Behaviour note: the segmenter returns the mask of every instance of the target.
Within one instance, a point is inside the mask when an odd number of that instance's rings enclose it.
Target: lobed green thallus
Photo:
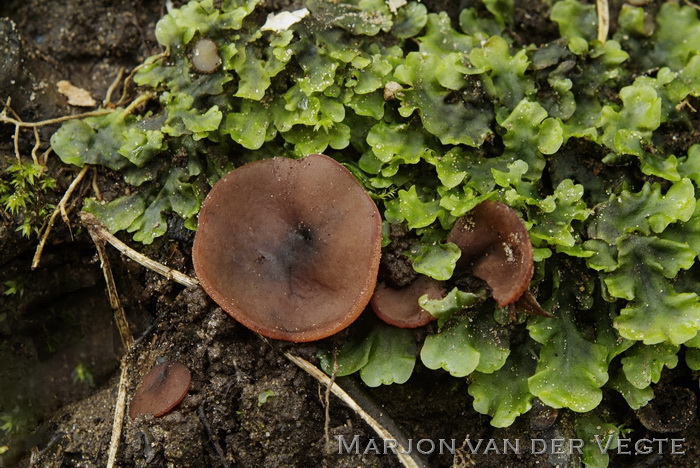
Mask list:
[[[422,307],[439,318],[422,344],[412,332],[367,319],[338,354],[339,375],[357,372],[369,386],[406,382],[419,359],[430,369],[443,369],[458,377],[468,376],[475,409],[491,416],[493,426],[507,426],[529,409],[535,396],[551,407],[583,412],[576,425],[580,438],[619,431],[598,408],[605,386],[619,392],[633,409],[649,402],[664,367],[675,367],[683,347],[687,366],[700,370],[700,268],[696,262],[700,246],[700,145],[693,130],[700,91],[700,21],[694,8],[667,1],[655,12],[624,3],[607,42],[597,42],[596,6],[575,0],[553,1],[550,18],[560,33],[541,44],[521,43],[528,38],[514,24],[512,2],[483,1],[481,7],[462,10],[456,23],[444,12],[429,12],[424,4],[412,1],[392,11],[384,0],[306,1],[310,14],[284,31],[262,30],[267,16],[250,0],[201,0],[172,11],[157,24],[156,37],[169,54],[148,60],[133,79],[145,91],[156,92],[158,103],[137,114],[120,108],[109,115],[65,123],[52,138],[52,147],[66,164],[97,164],[122,173],[131,193],[104,204],[89,199],[84,206],[114,231],[127,230],[137,242],[152,243],[178,216],[193,230],[202,199],[216,179],[245,162],[277,156],[298,157],[324,151],[347,167],[376,201],[383,216],[387,243],[390,224],[404,224],[412,241],[406,255],[417,273],[449,283],[460,255],[459,247],[444,241],[455,221],[485,199],[503,202],[523,216],[531,240],[536,268],[530,290],[553,318],[518,315],[519,323],[507,328],[508,312],[455,282],[442,300],[423,300]],[[209,74],[198,73],[190,64],[192,44],[205,37],[216,43],[222,66]],[[586,464],[605,465],[608,457],[593,450],[585,453]],[[525,338],[510,344],[512,329],[524,331]]]

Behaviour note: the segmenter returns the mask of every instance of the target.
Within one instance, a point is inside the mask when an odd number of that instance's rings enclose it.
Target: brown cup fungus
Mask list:
[[[471,269],[473,275],[485,281],[492,290],[492,295],[500,308],[517,302],[527,291],[534,272],[532,247],[526,227],[515,211],[502,203],[491,201],[484,201],[458,220],[448,235],[447,241],[456,244],[463,251],[457,267]]]
[[[402,328],[416,328],[427,324],[436,318],[419,306],[419,298],[427,294],[429,299],[441,299],[446,292],[442,282],[425,276],[421,276],[407,287],[396,289],[383,282],[378,285],[371,299],[372,308],[380,319],[389,324]]]
[[[297,342],[313,341],[329,336],[345,328],[357,318],[369,301],[375,286],[381,251],[381,218],[375,204],[348,170],[327,155],[313,154],[299,160],[275,158],[249,163],[233,171],[216,183],[203,203],[193,249],[193,261],[196,273],[204,289],[226,312],[247,327],[267,337]]]
[[[158,418],[167,413],[180,403],[189,391],[191,380],[190,370],[184,365],[175,361],[167,361],[151,369],[138,387],[130,404],[129,415],[132,419],[142,414],[151,414]]]

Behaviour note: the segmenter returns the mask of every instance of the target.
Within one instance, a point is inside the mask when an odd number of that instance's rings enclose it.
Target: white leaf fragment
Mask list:
[[[277,14],[269,14],[266,22],[260,29],[264,31],[271,31],[280,32],[285,31],[294,24],[300,21],[309,14],[308,9],[304,8],[292,12],[284,11]]]

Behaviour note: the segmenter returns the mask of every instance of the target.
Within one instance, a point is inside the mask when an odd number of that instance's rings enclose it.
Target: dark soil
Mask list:
[[[390,243],[382,249],[382,253],[380,269],[380,280],[384,280],[393,287],[401,288],[409,285],[419,276],[412,267],[412,261],[403,253],[410,249],[412,243],[407,234],[408,230],[406,226],[393,223],[390,227]]]
[[[176,467],[391,467],[400,466],[394,455],[365,450],[372,438],[381,441],[361,418],[334,396],[330,400],[329,420],[326,416],[324,388],[285,357],[286,351],[317,363],[316,352],[341,343],[345,333],[326,342],[298,345],[263,340],[231,319],[198,289],[185,289],[110,251],[110,260],[136,344],[126,356],[115,327],[100,265],[93,245],[73,215],[72,230],[58,220],[38,270],[28,269],[37,241],[22,239],[11,222],[3,217],[0,223],[0,283],[20,278],[26,284],[24,295],[0,296],[0,402],[0,412],[14,413],[22,424],[9,435],[0,430],[0,445],[10,449],[0,457],[0,466],[83,467],[106,466],[122,361],[126,369],[127,404],[142,378],[155,364],[174,359],[188,366],[192,374],[192,390],[175,410],[161,418],[142,416],[124,421],[117,459],[117,466]],[[152,32],[165,8],[161,0],[74,0],[70,2],[14,0],[0,4],[0,98],[11,97],[14,110],[27,122],[80,112],[55,91],[55,83],[65,78],[101,100],[122,66],[129,70],[159,49]],[[407,384],[371,389],[358,385],[363,398],[375,402],[414,443],[422,439],[455,441],[457,452],[425,455],[425,466],[492,467],[581,466],[579,456],[531,454],[531,439],[574,438],[573,414],[536,403],[529,413],[504,430],[491,427],[487,417],[474,412],[466,382],[419,366]],[[698,376],[681,370],[666,371],[656,390],[657,401],[638,416],[612,394],[601,409],[631,428],[633,441],[642,438],[684,439],[685,455],[657,454],[613,457],[611,466],[697,466],[700,455],[700,427],[695,417]],[[137,246],[145,255],[191,275],[191,234],[173,222],[166,237],[147,247]],[[557,35],[548,19],[548,2],[516,2],[515,37],[524,43],[545,43]],[[468,437],[475,446],[478,439],[521,440],[522,454],[471,453],[463,443]],[[397,255],[384,262],[384,274],[397,283],[412,280],[407,258]],[[13,159],[12,128],[0,125],[0,169]],[[54,203],[77,173],[49,160],[58,183]],[[94,180],[103,195],[117,194],[118,179],[107,172],[98,172]],[[468,1],[426,0],[427,6],[454,14]],[[338,454],[337,435],[348,441],[360,437],[359,452]],[[559,165],[569,165],[587,149],[573,146],[562,151]],[[698,127],[678,128],[668,141],[685,140]],[[31,132],[23,132],[19,142],[24,155],[32,150]],[[582,171],[595,173],[599,155],[588,155]],[[407,240],[397,231],[391,249],[396,253]],[[44,151],[54,126],[41,129]],[[80,364],[90,371],[91,380],[75,374]],[[290,2],[265,2],[271,11]],[[80,193],[71,207],[74,214],[82,202]],[[619,180],[602,181],[600,186],[623,182],[622,170]]]

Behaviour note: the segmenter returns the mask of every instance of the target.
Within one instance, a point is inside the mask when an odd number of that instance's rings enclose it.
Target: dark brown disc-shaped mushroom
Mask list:
[[[158,417],[167,413],[180,403],[189,391],[191,380],[190,370],[184,365],[175,361],[166,361],[150,370],[137,389],[130,404],[129,415],[132,419],[142,414],[151,414]]]
[[[491,201],[484,201],[458,220],[449,234],[447,240],[459,246],[462,251],[458,267],[471,267],[473,275],[484,280],[492,290],[492,295],[500,308],[516,302],[527,290],[534,271],[532,247],[526,227],[515,211],[502,203]]]
[[[372,308],[380,319],[389,324],[402,328],[416,328],[427,324],[436,318],[419,306],[419,297],[427,294],[430,299],[441,299],[446,292],[442,282],[425,276],[420,276],[407,287],[396,289],[383,282],[378,285],[371,299]]]
[[[357,318],[369,301],[375,286],[381,252],[381,218],[375,204],[348,170],[326,155],[314,154],[299,160],[275,158],[249,163],[229,173],[212,188],[201,209],[193,250],[193,261],[196,273],[204,289],[223,309],[248,328],[268,337],[298,342],[317,340],[331,335],[345,328]]]

